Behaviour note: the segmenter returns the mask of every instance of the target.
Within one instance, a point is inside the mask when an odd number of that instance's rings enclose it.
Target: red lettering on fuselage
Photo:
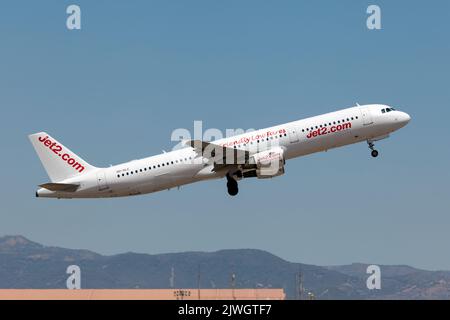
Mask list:
[[[337,132],[346,130],[351,129],[352,125],[350,121],[347,123],[339,124],[334,126],[328,127],[324,127],[309,131],[309,132],[306,137],[308,139]]]
[[[254,141],[263,140],[274,136],[275,138],[278,134],[281,138],[282,135],[286,134],[286,129],[278,129],[280,130],[269,131],[258,134],[242,137],[239,139],[221,144],[224,147],[232,147],[237,145],[246,144],[247,144]]]

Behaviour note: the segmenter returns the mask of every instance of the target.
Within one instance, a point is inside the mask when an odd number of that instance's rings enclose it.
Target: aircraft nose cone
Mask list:
[[[410,122],[411,118],[407,113],[403,112],[402,111],[399,117],[399,121],[404,125],[405,125]]]

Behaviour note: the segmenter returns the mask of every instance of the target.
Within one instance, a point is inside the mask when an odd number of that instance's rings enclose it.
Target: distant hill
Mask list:
[[[172,268],[175,275],[173,282],[176,288],[197,288],[199,275],[201,288],[229,288],[231,284],[231,275],[236,274],[235,288],[284,288],[289,299],[296,298],[296,276],[301,270],[305,290],[313,293],[319,299],[450,299],[450,272],[444,271],[435,272],[416,269],[408,266],[381,266],[382,278],[382,290],[367,290],[366,285],[366,264],[326,267],[288,262],[265,251],[248,249],[232,250],[224,250],[210,253],[200,252],[191,252],[153,255],[130,253],[108,256],[103,256],[87,250],[77,250],[43,246],[20,236],[0,236],[0,288],[64,288],[68,276],[65,272],[68,265],[75,264],[80,266],[82,274],[82,288],[170,288]]]

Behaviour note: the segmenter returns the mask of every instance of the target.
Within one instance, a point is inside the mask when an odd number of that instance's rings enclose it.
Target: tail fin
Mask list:
[[[43,165],[49,176],[52,182],[57,182],[79,175],[86,173],[92,170],[96,169],[60,143],[45,132],[42,132],[29,135],[29,138]]]

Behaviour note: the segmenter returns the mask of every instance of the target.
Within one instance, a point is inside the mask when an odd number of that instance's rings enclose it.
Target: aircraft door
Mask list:
[[[103,170],[97,173],[97,177],[98,191],[103,191],[108,189],[109,187],[107,183],[105,171]]]
[[[366,126],[373,124],[373,121],[372,116],[368,107],[366,107],[361,109],[361,113],[363,122],[363,125]]]
[[[295,143],[299,142],[299,140],[296,128],[294,127],[292,127],[288,129],[288,134],[290,142],[291,143]]]

